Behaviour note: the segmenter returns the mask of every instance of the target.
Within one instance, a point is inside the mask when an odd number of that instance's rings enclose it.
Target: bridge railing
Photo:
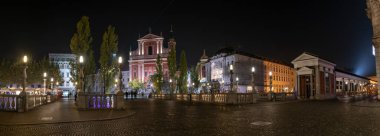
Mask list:
[[[0,97],[0,111],[5,111],[24,112],[33,109],[42,105],[43,105],[54,102],[54,101],[58,100],[58,99],[57,95],[39,95],[29,94],[25,94],[25,97],[19,95],[1,94]]]

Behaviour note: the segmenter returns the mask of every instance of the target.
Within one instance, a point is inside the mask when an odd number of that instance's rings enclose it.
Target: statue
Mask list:
[[[373,31],[372,41],[375,48],[375,51],[377,55],[375,56],[376,58],[376,73],[378,82],[380,82],[380,54],[379,56],[380,50],[380,0],[367,0],[366,2],[367,6],[367,10],[366,8],[368,18],[371,20]],[[380,89],[379,85],[377,86],[378,90],[378,100],[380,100]]]

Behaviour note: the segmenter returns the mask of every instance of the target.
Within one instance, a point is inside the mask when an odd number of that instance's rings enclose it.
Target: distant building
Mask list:
[[[61,73],[61,75],[63,78],[62,83],[60,83],[59,88],[63,90],[64,95],[66,95],[71,92],[73,95],[74,93],[75,87],[74,83],[72,83],[70,79],[71,77],[71,73],[70,62],[75,62],[76,60],[76,56],[73,54],[54,53],[49,53],[49,57],[50,63],[52,63],[58,66]]]
[[[122,83],[124,87],[124,88],[128,88],[129,86],[130,79],[130,75],[129,71],[122,71]]]
[[[297,84],[296,88],[297,94],[298,99],[332,99],[339,95],[343,95],[345,93],[349,95],[366,94],[370,93],[376,90],[375,86],[376,82],[369,79],[370,78],[360,76],[340,69],[337,69],[334,63],[321,58],[316,55],[309,53],[305,52],[298,57],[292,61],[296,70]]]
[[[168,48],[164,48],[164,39],[162,36],[158,36],[150,33],[138,39],[138,48],[135,50],[130,52],[129,63],[129,72],[130,80],[137,80],[141,82],[146,83],[149,81],[150,76],[156,73],[156,59],[158,55],[160,55],[162,59],[162,64],[163,68],[164,78],[168,79],[168,56],[171,49],[175,49],[176,43],[174,38],[172,34],[173,32],[171,29],[171,35],[168,42]]]
[[[232,77],[234,86],[238,85],[237,92],[242,93],[248,93],[252,91],[252,73],[251,71],[252,67],[255,67],[255,72],[254,76],[255,82],[255,87],[257,91],[262,92],[270,92],[269,72],[273,72],[272,79],[272,92],[293,92],[295,87],[295,74],[294,70],[291,65],[278,61],[258,56],[242,51],[238,51],[232,48],[223,48],[217,52],[214,56],[210,57],[208,61],[205,65],[207,82],[212,82],[217,81],[221,86],[220,92],[226,92],[230,90],[231,80],[230,82],[231,77],[229,67],[231,65],[233,65],[233,73]]]

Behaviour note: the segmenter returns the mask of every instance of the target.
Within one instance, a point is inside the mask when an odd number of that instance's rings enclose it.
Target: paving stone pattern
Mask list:
[[[380,135],[380,107],[368,107],[356,106],[352,104],[341,103],[337,101],[309,101],[289,102],[263,103],[251,105],[231,106],[179,102],[155,100],[136,100],[125,103],[127,107],[126,111],[134,111],[137,113],[129,117],[114,120],[81,122],[52,124],[30,125],[0,126],[1,135],[86,135],[140,135],[149,136],[153,135],[164,136],[177,136],[191,135],[200,136],[204,135],[217,136],[222,135],[231,136],[244,135],[253,136],[257,135],[264,136],[327,136],[331,135],[338,136],[376,136]]]

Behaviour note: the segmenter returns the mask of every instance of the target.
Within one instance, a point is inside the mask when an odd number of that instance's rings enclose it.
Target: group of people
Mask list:
[[[130,97],[129,96],[130,94],[132,99],[136,99],[137,97],[137,93],[138,95],[137,91],[132,91],[130,92],[126,91],[125,94],[126,98]]]

